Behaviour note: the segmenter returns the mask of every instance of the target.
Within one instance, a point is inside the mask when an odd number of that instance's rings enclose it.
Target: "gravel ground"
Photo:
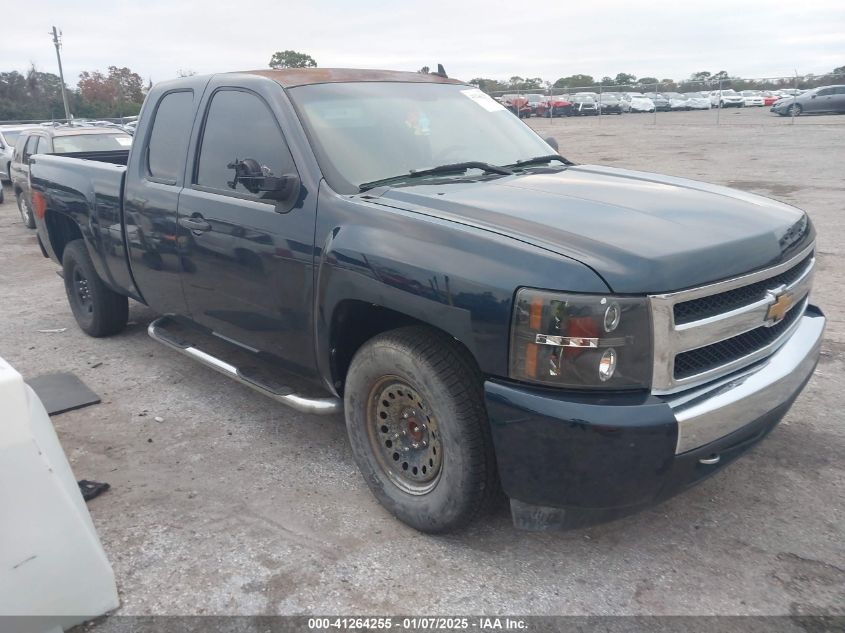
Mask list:
[[[431,613],[600,614],[814,614],[845,613],[845,474],[842,463],[845,329],[842,256],[845,245],[845,117],[801,117],[794,126],[760,109],[721,113],[723,126],[715,127],[715,112],[661,113],[655,126],[650,115],[529,121],[543,135],[554,134],[563,154],[579,162],[622,166],[717,182],[777,198],[808,210],[819,232],[815,299],[827,313],[829,322],[819,371],[781,426],[751,453],[718,476],[660,506],[616,522],[574,532],[535,534],[514,531],[505,507],[464,533],[446,537],[423,536],[395,521],[372,499],[353,462],[341,417],[311,417],[287,409],[151,341],[144,332],[153,312],[137,304],[131,305],[131,325],[124,334],[104,341],[88,338],[74,325],[54,263],[41,257],[33,233],[24,228],[10,195],[0,209],[0,354],[27,377],[58,370],[74,371],[103,398],[103,404],[54,417],[54,424],[77,477],[110,482],[112,489],[88,505],[115,571],[122,601],[121,614],[280,614],[303,613],[386,614]],[[37,333],[51,328],[68,328],[61,333]]]

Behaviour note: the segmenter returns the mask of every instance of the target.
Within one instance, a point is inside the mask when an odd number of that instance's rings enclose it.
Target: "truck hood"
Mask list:
[[[512,176],[477,182],[419,185],[384,190],[374,202],[475,226],[520,240],[576,260],[595,270],[615,293],[669,292],[721,280],[780,263],[813,239],[813,229],[804,211],[770,199],[723,187],[680,178],[584,164],[559,171]]]

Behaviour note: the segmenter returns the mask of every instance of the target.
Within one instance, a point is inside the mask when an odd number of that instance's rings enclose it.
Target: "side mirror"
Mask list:
[[[552,147],[556,152],[559,151],[559,146],[557,140],[553,137],[548,137],[544,139],[546,143]]]
[[[235,170],[234,180],[227,182],[230,188],[235,189],[239,183],[251,193],[260,194],[262,199],[272,200],[280,202],[294,200],[298,193],[300,182],[298,175],[294,174],[287,174],[279,176],[267,175],[256,159],[246,158],[242,160],[237,159],[232,163],[228,163],[227,168]]]
[[[817,94],[813,94],[812,96],[811,94],[811,99],[815,99],[818,95]]]

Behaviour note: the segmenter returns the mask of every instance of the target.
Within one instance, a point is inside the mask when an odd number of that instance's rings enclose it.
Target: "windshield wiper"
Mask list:
[[[572,165],[572,163],[558,154],[548,154],[550,155],[545,155],[517,161],[516,163],[505,166],[508,168],[520,168],[528,166],[544,164],[549,163],[554,160],[558,161],[566,165]]]
[[[507,167],[499,166],[484,162],[476,161],[468,161],[458,163],[446,164],[430,168],[418,170],[412,170],[408,173],[364,183],[359,186],[359,192],[363,192],[378,186],[386,185],[411,179],[433,175],[446,174],[460,174],[464,173],[470,169],[478,169],[485,173],[489,173],[503,175],[512,175],[513,171]]]

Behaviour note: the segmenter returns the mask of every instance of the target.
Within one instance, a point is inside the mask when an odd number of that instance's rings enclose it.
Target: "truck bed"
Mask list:
[[[93,152],[33,156],[30,168],[30,175],[33,194],[40,193],[44,200],[46,222],[57,221],[54,214],[68,216],[81,230],[95,267],[103,280],[116,291],[136,298],[140,296],[131,275],[126,254],[126,240],[121,219],[122,198],[128,150]]]

